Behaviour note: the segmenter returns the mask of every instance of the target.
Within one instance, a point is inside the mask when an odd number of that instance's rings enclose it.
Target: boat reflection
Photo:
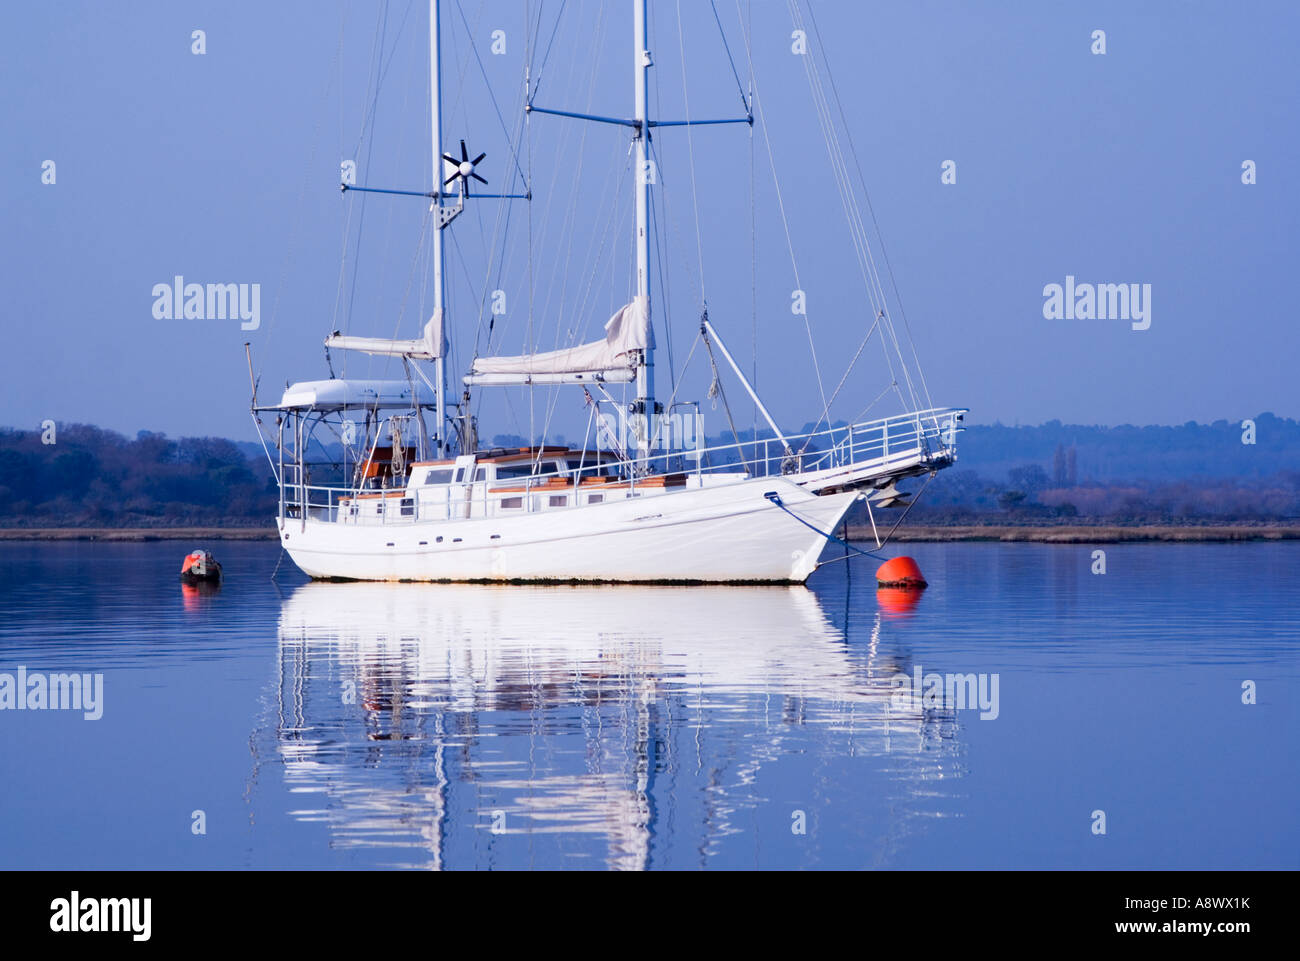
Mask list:
[[[182,582],[180,586],[182,598],[183,609],[187,612],[194,612],[202,609],[208,600],[221,592],[221,582],[203,581],[198,581],[191,583]]]
[[[836,754],[885,759],[889,779],[914,797],[961,773],[951,711],[901,708],[891,696],[891,677],[911,670],[910,659],[884,637],[879,614],[870,637],[852,642],[828,620],[815,593],[803,587],[512,586],[314,583],[297,588],[282,605],[279,629],[279,682],[268,730],[292,793],[317,800],[291,812],[297,819],[327,823],[333,847],[391,848],[391,865],[433,867],[593,866],[638,869],[681,860],[662,846],[699,851],[700,864],[771,799],[763,771],[785,757]]]

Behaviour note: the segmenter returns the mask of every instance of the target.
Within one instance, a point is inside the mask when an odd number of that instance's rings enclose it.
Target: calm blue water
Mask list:
[[[92,722],[76,711],[0,710],[0,867],[841,868],[1300,868],[1300,826],[1295,815],[1300,776],[1300,544],[1106,546],[1108,574],[1091,574],[1091,548],[1019,544],[904,545],[933,583],[912,611],[876,594],[871,565],[832,564],[804,588],[507,587],[306,583],[286,562],[273,584],[278,545],[215,543],[229,576],[219,594],[185,596],[176,578],[187,543],[119,544],[0,544],[0,671],[103,673],[103,718]],[[895,676],[917,672],[997,677],[996,718],[956,704],[900,697]],[[1258,704],[1242,704],[1242,682],[1254,681]],[[1105,835],[1093,834],[1095,810],[1105,811]],[[193,833],[194,812],[202,810],[206,834]]]

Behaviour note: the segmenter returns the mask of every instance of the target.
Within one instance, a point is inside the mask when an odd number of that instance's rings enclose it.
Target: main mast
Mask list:
[[[648,71],[653,62],[647,46],[647,0],[632,0],[634,9],[634,79],[637,158],[636,195],[636,231],[637,297],[646,307],[648,324],[650,297],[648,218],[650,185],[654,178],[649,153],[650,126],[648,120]],[[637,399],[634,412],[645,416],[637,436],[637,447],[642,456],[649,457],[651,440],[654,434],[655,414],[653,347],[649,345],[642,350],[637,370]]]
[[[430,0],[430,38],[432,165],[435,218],[433,234],[433,308],[439,342],[435,360],[437,455],[440,459],[446,456],[446,416],[444,406],[445,384],[445,363],[443,355],[444,268],[443,223],[442,211],[443,161],[441,118],[440,19],[440,0]]]

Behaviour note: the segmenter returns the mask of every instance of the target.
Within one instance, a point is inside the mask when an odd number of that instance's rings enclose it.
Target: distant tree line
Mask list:
[[[1176,426],[1118,427],[1064,425],[1057,421],[1030,427],[974,425],[959,436],[957,465],[936,475],[909,518],[929,523],[1056,523],[1162,524],[1300,521],[1300,422],[1264,413],[1248,419]]]
[[[1152,483],[1190,481],[1196,479],[1231,480],[1262,479],[1284,470],[1300,471],[1300,421],[1265,413],[1207,424],[1191,422],[1175,426],[1106,426],[1065,424],[1055,420],[1034,426],[970,425],[958,438],[959,465],[993,478],[1006,477],[1009,471],[1025,464],[1038,464],[1048,471],[1054,485],[1060,487],[1092,483]]]
[[[1175,427],[1084,427],[1056,422],[1030,427],[972,426],[959,437],[959,463],[935,476],[908,518],[922,523],[1200,523],[1300,521],[1300,422],[1262,414],[1253,419],[1255,444],[1244,443],[1240,421]],[[171,438],[143,430],[133,439],[89,425],[58,424],[53,444],[43,443],[42,432],[0,428],[0,527],[258,526],[271,523],[279,500],[270,470],[258,446],[214,437]],[[523,438],[504,434],[492,440],[503,446],[524,446]],[[921,487],[919,478],[902,485],[912,493]],[[755,433],[742,430],[740,440],[752,443]],[[710,438],[710,443],[730,443],[729,438]]]
[[[1025,464],[1009,470],[1004,481],[974,471],[952,468],[936,475],[908,518],[930,524],[1035,523],[1180,524],[1284,522],[1300,521],[1300,471],[1285,470],[1260,478],[1153,482],[1095,482],[1071,484],[1061,484],[1040,464]],[[919,489],[921,481],[915,480],[903,486],[910,490]]]
[[[276,513],[278,497],[267,463],[256,463],[232,441],[209,437],[170,439],[160,434],[141,430],[133,441],[115,432],[80,424],[57,425],[52,444],[42,443],[42,432],[0,429],[0,525],[8,527],[135,527],[269,524]]]

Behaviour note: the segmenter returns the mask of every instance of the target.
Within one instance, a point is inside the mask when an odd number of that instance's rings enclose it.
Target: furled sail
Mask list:
[[[424,329],[423,335],[420,339],[402,340],[348,336],[336,332],[325,339],[325,347],[359,351],[375,355],[402,356],[414,359],[432,360],[444,355],[444,345],[442,309],[437,308]]]
[[[473,364],[471,378],[487,375],[516,375],[523,379],[547,375],[601,374],[607,372],[628,372],[635,364],[634,352],[654,347],[653,331],[650,325],[647,297],[639,296],[616,312],[605,325],[604,339],[573,347],[541,353],[504,357],[476,358]]]

